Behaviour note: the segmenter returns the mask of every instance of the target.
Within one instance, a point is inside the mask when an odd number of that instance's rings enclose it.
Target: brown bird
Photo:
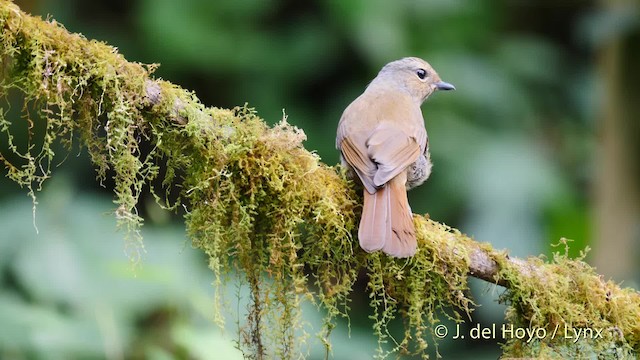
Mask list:
[[[407,197],[407,190],[422,184],[430,175],[432,166],[429,152],[428,139],[420,106],[435,90],[455,90],[454,86],[443,81],[427,62],[418,58],[410,57],[391,62],[384,66],[362,94],[345,109],[338,125],[336,146],[341,152],[342,164],[352,170],[364,185],[364,203],[358,234],[360,246],[367,252],[380,250],[394,257],[411,257],[417,252],[417,244],[411,211]]]

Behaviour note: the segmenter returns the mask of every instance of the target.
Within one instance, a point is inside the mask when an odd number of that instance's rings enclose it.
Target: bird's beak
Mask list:
[[[440,81],[435,83],[437,89],[440,90],[454,90],[456,89],[455,86],[449,83],[442,81]]]

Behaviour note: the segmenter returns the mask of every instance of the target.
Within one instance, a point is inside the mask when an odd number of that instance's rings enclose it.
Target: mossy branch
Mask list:
[[[552,330],[558,326],[604,329],[604,338],[574,342],[565,339],[546,337],[528,343],[506,338],[505,353],[512,356],[534,355],[560,357],[577,353],[622,356],[640,351],[640,296],[637,291],[603,280],[582,258],[572,260],[559,251],[549,263],[537,257],[526,260],[514,259],[425,216],[414,216],[419,245],[419,254],[408,260],[391,259],[379,253],[365,254],[353,239],[360,210],[358,192],[340,169],[322,164],[316,154],[303,149],[304,133],[283,120],[271,129],[247,106],[230,110],[204,107],[192,92],[151,76],[155,66],[127,62],[113,47],[68,32],[58,23],[29,16],[12,3],[0,0],[1,49],[3,66],[0,94],[7,104],[0,113],[0,133],[6,149],[0,156],[9,177],[33,194],[51,174],[54,155],[52,147],[57,141],[70,148],[76,140],[87,149],[97,170],[98,180],[113,176],[117,219],[130,238],[135,258],[142,244],[138,231],[143,222],[135,208],[143,188],[148,187],[167,208],[187,208],[186,229],[194,245],[207,253],[218,286],[231,271],[240,271],[250,288],[253,304],[239,338],[239,347],[255,358],[269,357],[290,358],[296,355],[305,332],[298,305],[305,299],[320,304],[328,312],[321,336],[330,352],[328,337],[337,316],[348,316],[350,293],[359,272],[367,270],[375,332],[382,343],[389,342],[397,352],[424,352],[439,310],[446,310],[457,321],[465,320],[474,306],[467,294],[467,275],[508,287],[502,298],[509,306],[506,319],[517,326]],[[14,143],[15,123],[27,123],[28,144]],[[405,319],[405,334],[391,334],[386,325],[398,315]],[[12,114],[11,103],[22,102],[20,114]],[[151,150],[141,149],[141,143],[151,144]],[[161,179],[162,190],[152,186]],[[387,355],[381,345],[379,355]]]

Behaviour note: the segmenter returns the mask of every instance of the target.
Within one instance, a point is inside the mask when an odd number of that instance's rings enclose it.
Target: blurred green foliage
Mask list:
[[[430,181],[409,195],[413,211],[430,215],[519,256],[551,252],[549,245],[561,236],[573,239],[575,253],[591,242],[589,186],[593,181],[592,168],[599,89],[595,77],[594,46],[638,24],[637,11],[606,13],[593,1],[414,1],[319,0],[304,2],[289,0],[191,0],[187,1],[153,0],[126,1],[36,0],[18,1],[18,5],[35,14],[49,14],[69,30],[116,45],[129,60],[162,64],[156,75],[194,91],[208,106],[231,107],[248,103],[273,124],[286,112],[291,123],[304,129],[308,137],[307,148],[316,150],[326,163],[337,163],[338,154],[334,147],[335,129],[342,110],[360,93],[384,63],[407,55],[426,58],[446,81],[456,84],[457,92],[435,95],[423,106],[435,167]],[[68,175],[67,185],[52,186],[35,213],[40,235],[31,225],[31,205],[8,195],[24,191],[5,180],[0,181],[0,229],[0,286],[4,287],[0,297],[0,355],[40,358],[56,352],[61,357],[121,357],[104,351],[105,347],[132,356],[163,358],[196,355],[186,352],[215,348],[218,356],[234,345],[217,334],[208,320],[209,277],[204,260],[184,243],[182,229],[164,224],[167,217],[146,203],[140,205],[146,217],[147,256],[139,269],[132,273],[110,218],[102,215],[109,206],[84,193],[99,191],[86,158],[71,155],[59,169]],[[488,301],[476,320],[499,322],[503,311]],[[369,332],[368,323],[356,323],[350,342]],[[487,345],[469,343],[477,356]],[[487,351],[494,358],[500,352],[495,346]],[[154,219],[163,224],[156,230]]]
[[[101,358],[119,359],[124,356],[159,359],[175,356],[193,356],[211,359],[218,358],[204,349],[215,343],[218,354],[230,359],[240,357],[228,334],[224,335],[211,321],[210,300],[212,296],[211,275],[204,265],[206,259],[186,243],[184,232],[180,227],[168,226],[144,229],[149,240],[143,266],[134,268],[123,252],[123,244],[115,230],[115,221],[109,214],[109,202],[100,197],[76,192],[68,178],[63,175],[53,180],[46,191],[41,194],[35,218],[24,215],[31,212],[31,203],[25,196],[11,197],[0,205],[0,211],[3,215],[3,237],[0,243],[0,267],[3,288],[0,298],[0,358],[40,358],[44,359]]]

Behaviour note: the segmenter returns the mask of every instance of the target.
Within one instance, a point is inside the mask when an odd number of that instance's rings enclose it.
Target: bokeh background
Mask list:
[[[284,116],[307,133],[306,149],[315,150],[328,165],[338,163],[338,152],[334,149],[335,129],[342,111],[364,88],[383,64],[404,56],[424,57],[458,91],[434,94],[423,107],[435,168],[429,182],[409,194],[413,210],[443,221],[516,256],[551,255],[561,236],[571,239],[572,256],[589,246],[588,260],[606,277],[637,289],[640,278],[640,9],[638,1],[537,0],[404,0],[400,1],[364,0],[134,0],[17,0],[23,11],[55,19],[69,30],[114,45],[131,61],[162,64],[155,75],[194,91],[206,105],[222,107],[250,104],[270,124]],[[122,234],[115,231],[111,189],[100,188],[86,153],[75,148],[40,192],[34,218],[27,192],[4,178],[0,179],[0,359],[127,358],[169,359],[174,358],[229,359],[240,357],[235,348],[237,312],[229,311],[224,331],[214,324],[212,274],[208,271],[206,257],[191,248],[179,217],[160,210],[149,196],[139,204],[146,220],[143,234],[147,252],[140,267],[134,271],[124,251]],[[350,338],[346,323],[340,323],[333,336],[334,358],[369,359],[375,348],[363,284],[354,296]],[[444,339],[438,347],[444,358],[496,359],[501,353],[497,341],[464,341]],[[504,307],[494,302],[503,289],[472,280],[472,292],[480,304],[470,325],[501,323]],[[222,290],[229,295],[229,309],[242,311],[246,297],[233,280]],[[312,335],[308,347],[311,358],[323,358],[320,343]],[[312,327],[321,317],[312,305],[304,314]]]

